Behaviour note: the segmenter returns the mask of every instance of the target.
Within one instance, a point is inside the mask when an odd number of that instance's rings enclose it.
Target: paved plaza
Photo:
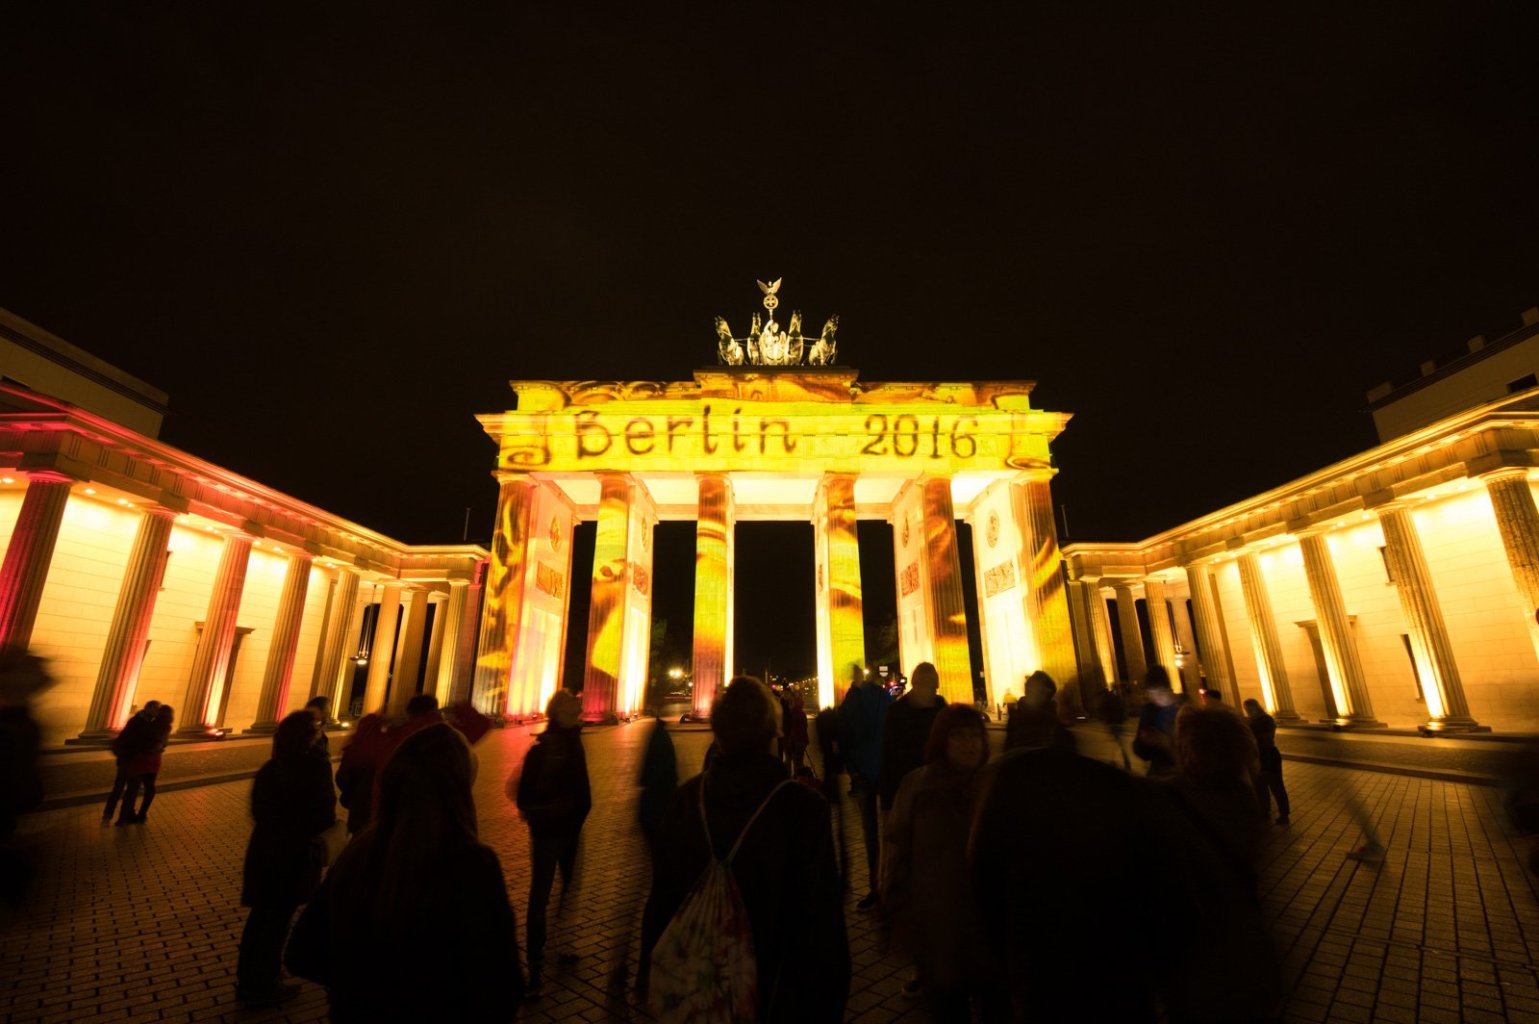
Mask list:
[[[1539,1021],[1539,895],[1525,868],[1527,847],[1506,828],[1494,787],[1291,761],[1286,771],[1295,806],[1291,828],[1277,830],[1264,858],[1263,889],[1291,991],[1289,1021]],[[233,1001],[235,953],[245,912],[238,906],[241,861],[249,830],[246,779],[165,792],[142,828],[102,828],[95,804],[61,807],[34,815],[25,826],[26,838],[42,853],[38,878],[25,911],[0,922],[0,1021],[88,1024],[127,1021],[317,1022],[326,1019],[325,993],[308,983],[299,999],[278,1010],[246,1011]],[[631,996],[640,910],[648,884],[642,844],[632,824],[638,763],[649,724],[593,729],[586,734],[594,792],[573,934],[580,961],[549,979],[544,997],[524,1008],[522,1019],[530,1021],[647,1020]],[[887,955],[875,919],[853,909],[866,884],[854,814],[844,815],[856,873],[846,905],[855,971],[847,1018],[857,1021],[921,1021],[925,1017],[899,993],[907,972],[899,957]],[[527,832],[504,795],[505,782],[530,742],[529,729],[496,730],[477,745],[482,838],[500,853],[521,923],[528,882]],[[1344,801],[1354,787],[1373,809],[1390,852],[1381,868],[1361,866],[1342,857],[1359,840]],[[674,730],[682,772],[697,771],[709,735],[699,728]],[[1102,951],[1111,978],[1120,960],[1138,955],[1131,927],[1125,936],[1109,931]],[[1126,876],[1130,927],[1142,874],[1132,855]],[[1081,729],[1081,745],[1107,760],[1114,755],[1094,729]],[[88,784],[90,755],[82,755],[71,776]],[[183,750],[167,753],[168,770]]]

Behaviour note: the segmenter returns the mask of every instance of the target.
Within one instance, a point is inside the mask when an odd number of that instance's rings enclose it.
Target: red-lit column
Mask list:
[[[145,654],[149,627],[166,565],[170,532],[177,512],[157,505],[143,510],[117,600],[84,729],[80,738],[89,740],[110,739],[125,721],[127,708],[133,696]]]
[[[267,733],[275,731],[280,718],[285,714],[313,557],[301,552],[294,552],[290,557],[281,594],[256,714],[256,720],[248,731]]]
[[[226,536],[217,570],[203,628],[194,657],[193,666],[184,705],[176,711],[183,724],[179,732],[183,736],[205,736],[214,730],[236,630],[238,614],[254,537],[242,532]]]
[[[30,478],[17,521],[0,568],[0,652],[24,651],[28,647],[68,497],[73,480],[60,474],[35,474]]]

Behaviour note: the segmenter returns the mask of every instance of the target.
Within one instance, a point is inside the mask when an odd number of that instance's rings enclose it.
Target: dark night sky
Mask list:
[[[1042,407],[1076,414],[1056,449],[1073,540],[1135,540],[1302,474],[1373,443],[1362,392],[1482,333],[1499,334],[1539,299],[1539,85],[1532,71],[1533,4],[1227,5],[1179,14],[1165,5],[1022,5],[1013,10],[905,13],[893,5],[752,5],[756,13],[509,4],[496,16],[450,9],[171,3],[158,5],[10,5],[1,13],[0,304],[170,392],[167,441],[408,542],[458,541],[466,505],[473,508],[472,538],[490,529],[492,449],[471,414],[506,408],[508,378],[680,379],[712,359],[712,315],[744,322],[759,300],[753,279],[784,276],[783,299],[815,321],[841,314],[841,358],[869,380],[1032,378]]]

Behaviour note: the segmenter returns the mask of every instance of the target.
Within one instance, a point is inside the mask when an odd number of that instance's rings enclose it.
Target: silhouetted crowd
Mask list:
[[[900,990],[935,1021],[1277,1021],[1283,989],[1257,892],[1256,860],[1275,800],[1280,825],[1290,820],[1274,721],[1252,700],[1242,716],[1213,692],[1185,701],[1155,669],[1137,691],[1109,690],[1095,711],[1116,744],[1120,765],[1081,755],[1054,680],[1039,671],[1024,680],[1022,697],[1008,703],[1003,755],[991,758],[988,714],[971,705],[944,701],[935,667],[921,663],[897,699],[864,666],[853,666],[844,700],[809,721],[799,695],[738,676],[719,692],[709,721],[713,740],[704,771],[680,783],[672,743],[661,718],[651,728],[641,759],[636,820],[651,861],[651,888],[636,893],[641,952],[635,988],[662,1021],[834,1022],[845,1019],[852,969],[844,899],[853,873],[842,826],[846,795],[854,806],[869,886],[854,902],[907,965]],[[325,986],[334,1022],[514,1020],[523,1001],[541,996],[550,969],[579,962],[571,913],[580,900],[582,832],[592,806],[578,695],[559,690],[546,705],[546,723],[505,788],[530,832],[531,877],[522,938],[498,855],[479,840],[473,744],[490,724],[467,706],[440,710],[432,696],[413,697],[401,722],[366,715],[354,728],[333,774],[323,698],[281,720],[250,794],[253,827],[243,867],[241,901],[248,911],[239,946],[237,997],[249,1006],[279,1005],[299,992],[282,970]],[[174,714],[154,701],[132,716],[113,745],[118,771],[102,821],[145,822]],[[621,964],[610,985],[624,985],[631,933],[615,936]],[[7,829],[31,796],[7,793]],[[1147,769],[1135,772],[1122,732],[1137,716],[1130,751]],[[20,742],[0,700],[8,750]]]

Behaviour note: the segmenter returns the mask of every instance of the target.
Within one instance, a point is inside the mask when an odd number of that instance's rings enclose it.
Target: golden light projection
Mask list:
[[[518,579],[547,598],[565,631],[572,585],[558,597],[534,586],[547,574],[526,555],[538,531],[512,514],[508,488],[526,488],[560,502],[576,520],[598,523],[583,693],[585,718],[596,721],[642,709],[645,699],[651,620],[651,525],[662,520],[697,521],[694,665],[695,712],[705,714],[718,687],[739,667],[733,664],[733,543],[737,521],[801,520],[814,526],[819,699],[826,706],[838,699],[854,665],[866,663],[857,519],[896,519],[905,493],[917,503],[907,552],[900,552],[896,586],[924,608],[899,630],[903,669],[926,659],[937,663],[947,698],[971,700],[972,688],[955,532],[955,517],[969,517],[984,493],[997,486],[1040,482],[1040,491],[1000,506],[1004,533],[1032,539],[999,551],[982,586],[1014,590],[1017,612],[992,628],[1015,634],[997,638],[999,649],[1036,652],[1040,618],[1069,622],[1062,584],[1047,567],[1057,565],[1056,538],[1020,518],[1051,521],[1049,444],[1069,417],[1031,408],[1031,381],[862,383],[855,370],[833,367],[835,320],[809,345],[795,313],[787,330],[773,320],[780,280],[760,284],[771,319],[742,340],[718,322],[718,355],[727,365],[695,372],[691,381],[513,381],[516,409],[478,418],[498,445],[497,473],[505,483],[485,612],[478,697],[484,710],[531,711],[535,688],[507,686],[533,623],[527,599],[513,596]]]

